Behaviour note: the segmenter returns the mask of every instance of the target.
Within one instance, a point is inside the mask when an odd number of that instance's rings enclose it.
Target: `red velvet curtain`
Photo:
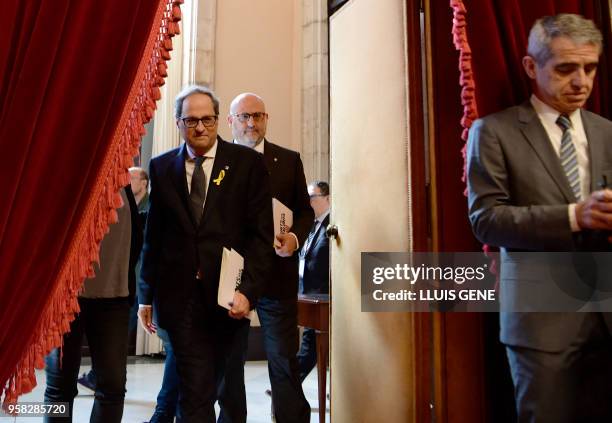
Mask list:
[[[152,117],[171,48],[171,36],[178,32],[181,0],[114,0],[92,1],[70,0],[4,0],[0,17],[0,187],[0,395],[4,394],[5,405],[35,387],[34,366],[42,368],[44,354],[60,344],[78,307],[75,297],[85,277],[92,272],[91,264],[97,258],[100,241],[116,217],[115,209],[122,202],[117,190],[129,182],[127,170],[137,152],[144,123]]]
[[[610,8],[608,0],[462,0],[452,0],[450,6],[454,8],[456,25],[454,29],[456,47],[464,52],[468,51],[471,67],[464,67],[462,83],[470,86],[469,78],[473,79],[474,86],[464,91],[463,101],[470,104],[465,111],[464,127],[469,127],[473,119],[519,103],[527,99],[530,93],[530,87],[521,62],[526,50],[528,32],[535,20],[540,17],[559,13],[578,13],[595,21],[604,34],[605,49],[595,86],[587,107],[596,112],[608,117],[612,117],[612,100],[610,94],[612,78],[610,74],[612,60],[610,22]],[[473,109],[472,94],[477,110]]]

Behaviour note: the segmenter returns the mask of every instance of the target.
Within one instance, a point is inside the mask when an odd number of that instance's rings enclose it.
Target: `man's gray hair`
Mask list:
[[[550,44],[553,39],[557,37],[568,37],[575,43],[579,45],[592,44],[598,47],[600,54],[602,49],[602,42],[603,38],[601,32],[592,21],[576,14],[560,14],[552,16],[545,16],[537,20],[532,27],[529,34],[527,51],[529,55],[535,59],[536,63],[540,66],[544,66],[548,60],[552,57],[552,52],[550,48]]]
[[[214,109],[215,114],[219,116],[219,101],[213,91],[206,87],[201,85],[190,85],[183,88],[177,96],[175,100],[175,118],[179,119],[182,115],[182,110],[184,99],[194,94],[203,94],[208,96],[212,101]]]

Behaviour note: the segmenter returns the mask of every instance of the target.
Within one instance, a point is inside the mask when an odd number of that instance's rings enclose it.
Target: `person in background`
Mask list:
[[[149,197],[148,189],[149,181],[149,177],[147,172],[143,168],[139,167],[132,167],[129,169],[130,175],[130,183],[138,208],[139,213],[145,213],[148,211]]]
[[[69,402],[71,418],[44,417],[46,423],[72,422],[73,399],[77,394],[77,380],[81,359],[81,348],[83,335],[87,337],[93,368],[96,375],[95,396],[90,421],[94,423],[120,423],[122,418],[125,393],[127,353],[127,331],[130,305],[134,298],[135,288],[135,267],[142,243],[142,234],[136,204],[129,185],[120,191],[123,204],[117,211],[119,221],[110,225],[109,232],[101,242],[99,263],[94,264],[95,277],[85,280],[82,291],[78,298],[80,311],[70,326],[70,332],[64,335],[63,346],[52,351],[45,359],[46,387],[44,398],[46,403]]]
[[[330,191],[328,183],[324,181],[313,181],[308,187],[310,202],[315,214],[315,219],[306,241],[300,250],[299,277],[299,294],[329,294],[329,241],[326,235],[326,228],[329,223]],[[315,366],[317,362],[316,345],[316,330],[311,328],[304,328],[299,351],[297,355],[300,381],[303,382]]]
[[[157,397],[155,410],[148,423],[173,423],[177,413],[179,390],[179,386],[178,375],[176,367],[176,360],[169,337],[166,331],[157,324],[156,313],[154,309],[153,327],[146,328],[148,333],[155,332],[162,342],[165,352],[164,369],[161,387]],[[133,167],[128,170],[130,170],[132,190],[134,191],[136,200],[138,204],[140,216],[145,223],[148,210],[149,196],[148,192],[149,178],[148,174],[142,167]],[[142,279],[138,278],[138,299],[140,304],[152,304],[151,292],[150,288]],[[137,274],[140,275],[140,267],[141,263],[139,260],[137,268]],[[137,313],[138,307],[137,305],[135,313]]]
[[[139,167],[132,167],[128,169],[130,176],[130,186],[138,208],[139,223],[140,227],[144,229],[148,207],[148,175],[145,170]],[[132,339],[137,326],[137,315],[138,307],[139,287],[138,287],[136,296],[130,310],[128,328],[128,340]],[[94,392],[96,388],[96,375],[93,368],[84,373],[77,379],[77,383]],[[137,279],[140,273],[140,260],[137,261],[135,273]]]
[[[155,332],[162,342],[165,353],[164,369],[161,387],[157,397],[155,410],[148,423],[173,423],[177,412],[179,390],[178,383],[178,376],[176,368],[176,361],[172,347],[167,332],[162,328],[157,325],[156,313],[154,311],[154,317],[153,321],[156,327]],[[148,186],[149,188],[149,177],[147,172],[141,167],[133,167],[129,169],[131,178],[131,186],[135,196],[143,226],[146,224],[146,218],[148,213],[149,199]],[[137,283],[138,302],[144,304],[151,304],[150,291],[149,286],[139,278],[141,263],[140,259],[137,265],[138,285]],[[138,305],[137,303],[130,314],[130,330],[133,324],[132,317],[137,317]]]
[[[129,167],[130,179],[130,185],[134,194],[135,199],[138,206],[138,210],[141,226],[144,229],[148,212],[149,200],[149,195],[148,191],[149,179],[148,174],[142,167]],[[130,311],[130,317],[128,331],[128,335],[129,339],[132,339],[138,323],[138,309],[139,299],[141,295],[141,284],[137,282],[137,295],[136,300]],[[141,266],[141,260],[139,259],[136,266],[136,273],[137,281],[139,281]]]
[[[268,118],[263,100],[254,93],[242,93],[232,101],[227,121],[232,131],[235,143],[248,147],[261,154],[270,175],[273,197],[293,211],[293,225],[288,233],[277,235],[274,244],[275,253],[272,273],[268,280],[262,297],[257,304],[257,311],[264,334],[264,344],[267,357],[274,414],[277,422],[310,422],[310,406],[304,395],[299,378],[299,370],[296,355],[298,350],[299,336],[297,324],[298,258],[297,249],[304,243],[313,220],[313,212],[310,206],[302,162],[298,153],[284,148],[265,140]],[[246,420],[246,404],[244,380],[244,363],[246,359],[247,333],[242,344],[243,350],[232,354],[224,382],[219,393],[221,407],[220,422],[233,422]],[[239,405],[242,412],[238,419],[225,418],[224,401]]]

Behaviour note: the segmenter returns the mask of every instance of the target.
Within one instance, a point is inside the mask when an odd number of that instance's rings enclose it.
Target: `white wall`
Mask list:
[[[301,15],[302,11],[301,2],[290,0],[217,0],[216,19],[214,88],[221,101],[221,120],[218,133],[225,139],[231,140],[231,132],[225,122],[231,100],[239,93],[247,91],[256,93],[264,99],[269,117],[267,137],[273,142],[296,150],[300,149],[301,125]]]

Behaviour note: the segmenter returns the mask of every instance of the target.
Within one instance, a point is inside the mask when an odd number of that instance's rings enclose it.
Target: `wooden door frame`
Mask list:
[[[481,360],[483,348],[481,344],[482,322],[480,316],[436,313],[415,313],[410,330],[414,344],[413,369],[414,379],[409,381],[415,394],[413,422],[457,423],[461,422],[484,423],[484,394],[482,390],[483,369]],[[451,9],[448,3],[441,4],[427,0],[405,0],[406,46],[408,122],[410,161],[410,180],[412,251],[440,251],[444,235],[439,232],[441,218],[438,214],[439,195],[437,176],[437,160],[439,156],[436,147],[439,143],[436,131],[438,123],[434,114],[436,109],[435,70],[436,63],[432,53],[432,38],[431,7]],[[451,37],[452,22],[449,18],[447,28],[439,29],[444,36]],[[329,5],[343,5],[345,0],[331,1]],[[330,17],[338,8],[330,8]],[[421,12],[424,12],[425,20],[421,23]],[[460,128],[457,121],[458,136],[460,136]],[[453,354],[446,354],[452,348]],[[464,359],[473,354],[470,360]],[[461,379],[467,374],[467,379]]]
[[[428,175],[425,123],[423,81],[423,55],[421,29],[421,12],[422,4],[420,0],[406,0],[406,48],[407,66],[409,139],[410,163],[410,180],[412,227],[412,251],[430,251],[430,206],[427,192],[429,184]],[[414,313],[412,332],[415,345],[413,393],[415,391],[415,422],[425,422],[432,421],[432,342],[432,313]]]
[[[441,155],[439,127],[448,116],[439,116],[441,101],[440,94],[435,85],[436,72],[443,72],[432,53],[432,48],[438,48],[439,41],[434,45],[433,34],[451,39],[452,19],[442,28],[435,25],[447,21],[440,16],[450,11],[450,4],[426,0],[406,0],[406,15],[409,100],[409,126],[410,136],[413,251],[443,251],[453,244],[445,233],[442,219],[448,226],[448,215],[443,216],[437,212],[443,195],[438,188],[441,182],[438,168]],[[483,316],[475,313],[416,313],[414,321],[415,361],[416,422],[461,423],[484,423],[486,419],[483,358]],[[457,117],[457,141],[456,155],[460,150],[461,128]],[[450,71],[447,76],[452,79],[455,75]],[[460,99],[457,95],[456,102],[460,105]],[[458,69],[455,81],[459,81]],[[448,145],[450,140],[444,140],[444,144]],[[421,11],[424,17],[421,23]]]

